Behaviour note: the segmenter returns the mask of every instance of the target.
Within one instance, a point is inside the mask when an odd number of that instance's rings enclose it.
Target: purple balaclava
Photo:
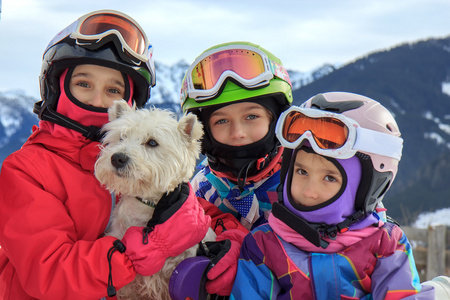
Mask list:
[[[318,205],[306,207],[299,205],[292,199],[291,192],[292,173],[296,155],[300,149],[308,152],[315,153],[311,148],[305,146],[293,152],[288,172],[284,182],[283,193],[283,201],[286,207],[297,216],[311,223],[334,225],[338,224],[356,212],[355,205],[356,195],[362,174],[362,168],[359,159],[355,156],[348,159],[336,159],[322,156],[335,165],[341,173],[343,178],[343,185],[336,195],[327,201]]]

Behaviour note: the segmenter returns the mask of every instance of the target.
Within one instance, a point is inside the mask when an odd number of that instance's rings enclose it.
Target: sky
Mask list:
[[[39,98],[39,76],[43,53],[49,41],[61,30],[85,13],[101,9],[115,9],[128,14],[142,26],[154,47],[154,58],[157,63],[171,65],[181,60],[191,63],[206,49],[220,43],[243,40],[258,44],[276,55],[288,69],[303,72],[309,72],[327,63],[342,65],[376,51],[388,49],[407,42],[411,43],[430,38],[442,38],[450,35],[450,1],[446,0],[338,0],[229,0],[225,1],[205,0],[61,0],[0,0],[1,9],[0,22],[0,92],[21,90],[27,95]]]

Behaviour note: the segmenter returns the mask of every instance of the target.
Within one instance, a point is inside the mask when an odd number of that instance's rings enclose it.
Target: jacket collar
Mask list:
[[[94,166],[100,151],[100,143],[85,139],[75,139],[63,136],[56,137],[44,128],[35,126],[33,128],[33,133],[27,140],[26,144],[40,144],[48,150],[71,161],[76,164],[80,165],[83,170],[94,172]],[[40,124],[47,121],[41,121]]]

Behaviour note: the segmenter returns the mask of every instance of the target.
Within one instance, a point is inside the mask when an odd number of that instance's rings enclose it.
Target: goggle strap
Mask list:
[[[353,149],[357,151],[371,153],[389,157],[399,160],[401,159],[401,156],[403,144],[403,139],[399,137],[364,128],[358,127],[357,130],[356,140]]]
[[[273,75],[283,80],[288,83],[291,87],[292,89],[292,83],[291,83],[289,75],[286,69],[281,65],[270,59],[268,59],[271,70]]]

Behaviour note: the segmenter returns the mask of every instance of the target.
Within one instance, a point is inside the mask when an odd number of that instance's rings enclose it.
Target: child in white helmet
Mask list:
[[[398,127],[390,112],[376,101],[360,95],[342,92],[331,92],[313,96],[300,107],[293,106],[279,117],[276,133],[284,149],[278,202],[273,204],[273,210],[268,223],[255,228],[244,240],[241,250],[238,271],[230,299],[419,299],[434,299],[434,289],[420,285],[409,240],[397,225],[381,220],[376,212],[377,207],[394,180],[402,151],[402,141]]]

